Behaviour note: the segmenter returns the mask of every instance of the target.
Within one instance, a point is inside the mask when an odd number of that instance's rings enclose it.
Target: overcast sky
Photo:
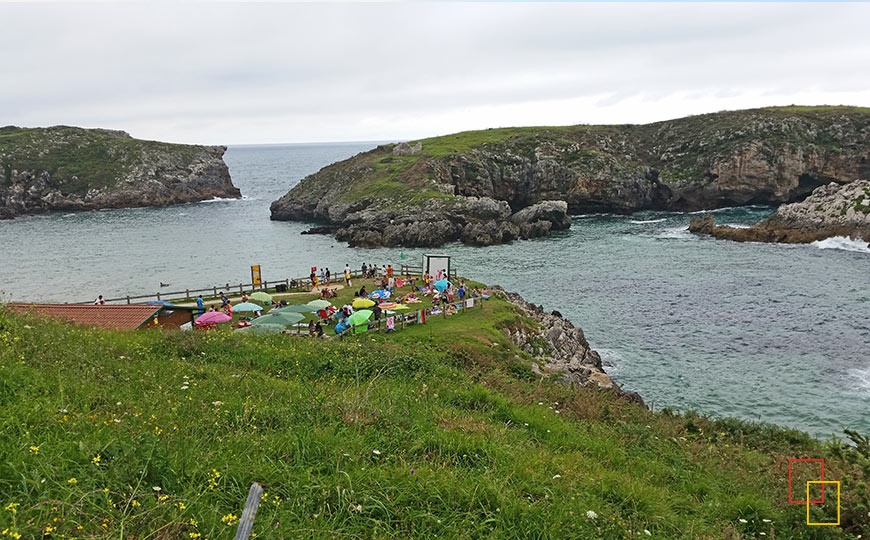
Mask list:
[[[137,137],[177,142],[226,144],[358,140],[400,140],[486,127],[591,123],[639,123],[727,109],[786,104],[845,104],[870,106],[870,4],[628,3],[246,3],[4,3],[0,2],[0,125],[42,126],[60,124],[123,129]]]

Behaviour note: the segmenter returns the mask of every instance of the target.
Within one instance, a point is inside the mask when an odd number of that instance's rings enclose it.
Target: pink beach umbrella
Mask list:
[[[233,318],[222,312],[216,311],[214,312],[207,312],[199,317],[195,321],[197,325],[203,325],[216,324],[230,321]]]

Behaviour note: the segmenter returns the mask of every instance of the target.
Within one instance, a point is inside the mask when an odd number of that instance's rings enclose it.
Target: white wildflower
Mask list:
[[[163,489],[159,486],[154,486],[153,485],[152,490],[156,492],[159,492]]]
[[[644,534],[648,535],[646,536],[651,536],[651,532],[649,530],[645,529],[643,530]]]
[[[765,523],[769,523],[772,521],[768,519],[763,519],[761,520]]]
[[[588,510],[586,513],[586,517],[589,519],[596,519],[598,516],[599,515],[595,512],[591,510]]]
[[[214,401],[213,400],[212,405],[217,407],[218,406],[223,405],[223,402],[221,401]]]
[[[381,455],[381,452],[379,450],[375,449],[373,451],[374,456],[375,455]]]
[[[557,474],[556,473],[553,477],[553,479],[556,479],[561,478],[561,475]]]
[[[739,521],[741,523],[748,523],[748,521],[742,518],[740,518]]]

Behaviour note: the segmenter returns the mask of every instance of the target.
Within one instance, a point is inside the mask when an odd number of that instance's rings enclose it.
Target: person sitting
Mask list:
[[[471,296],[473,298],[479,298],[481,294],[477,287],[475,287],[472,289]]]
[[[359,296],[362,297],[366,297],[368,294],[368,292],[365,286],[364,286],[360,289],[358,297]]]
[[[315,321],[311,320],[308,325],[309,336],[310,336],[314,337],[315,335],[316,328]]]
[[[440,295],[436,293],[436,294],[433,295],[432,300],[432,304],[433,306],[437,306],[440,305],[441,299]]]
[[[316,336],[316,337],[320,338],[324,337],[324,333],[323,328],[320,322],[317,322],[314,326],[314,332]]]
[[[241,298],[241,302],[244,303],[248,302],[249,300],[249,298],[246,293],[243,293]]]

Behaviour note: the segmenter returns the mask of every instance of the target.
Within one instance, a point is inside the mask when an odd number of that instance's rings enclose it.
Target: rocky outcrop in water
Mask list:
[[[337,227],[337,237],[359,246],[402,245],[416,246],[435,245],[454,240],[483,245],[545,235],[570,226],[570,214],[606,212],[629,213],[639,210],[693,211],[751,204],[777,205],[802,200],[819,186],[870,178],[870,109],[847,107],[786,107],[710,114],[645,125],[510,128],[461,133],[424,140],[416,145],[385,145],[328,167],[306,178],[271,206],[271,219],[324,222]],[[479,217],[479,206],[498,206],[495,217]],[[533,208],[544,200],[548,207]]]
[[[52,211],[68,211],[149,206],[164,206],[216,198],[236,198],[242,195],[232,183],[227,166],[222,158],[226,148],[221,146],[197,146],[172,144],[134,139],[125,132],[67,127],[37,128],[0,127],[0,218]]]
[[[504,329],[506,336],[525,352],[539,360],[540,365],[534,363],[533,367],[540,375],[557,377],[564,382],[581,386],[595,386],[600,389],[613,391],[629,400],[645,406],[641,396],[634,392],[625,392],[605,373],[599,354],[590,348],[582,330],[556,312],[550,313],[545,312],[542,307],[525,301],[520,295],[506,291],[500,287],[494,286],[492,292],[518,307],[530,318],[538,323],[538,327],[520,326]]]
[[[840,236],[863,239],[870,242],[870,181],[862,180],[843,185],[833,183],[817,188],[810,197],[801,202],[780,206],[771,217],[749,228],[740,228],[716,225],[714,216],[710,214],[694,219],[690,222],[689,231],[735,241],[798,243],[807,243],[834,236]]]

